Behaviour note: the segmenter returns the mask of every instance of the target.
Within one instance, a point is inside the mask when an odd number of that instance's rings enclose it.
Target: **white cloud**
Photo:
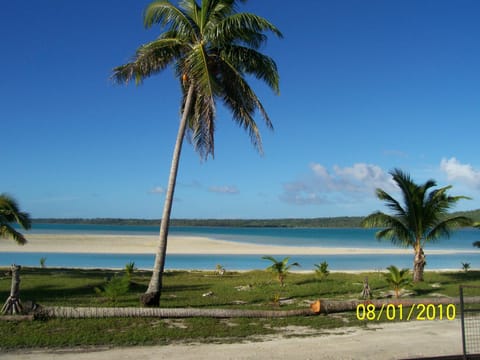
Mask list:
[[[161,187],[162,186],[159,186],[155,187],[149,191],[149,193],[156,194],[164,194],[165,192],[165,188]]]
[[[457,181],[463,183],[472,188],[476,189],[480,189],[480,171],[475,170],[470,164],[463,164],[458,161],[455,157],[448,159],[442,158],[440,166],[441,170],[446,174],[449,181]]]
[[[209,186],[209,191],[212,192],[226,194],[238,194],[239,192],[239,191],[236,186],[211,186],[210,188]]]
[[[391,176],[378,166],[369,164],[358,163],[350,167],[342,168],[334,166],[335,176],[342,181],[338,181],[345,186],[344,190],[358,191],[363,192],[370,192],[377,188],[381,188],[387,191],[394,190],[395,186]]]
[[[350,167],[344,167],[334,166],[333,171],[329,171],[325,166],[317,163],[310,164],[311,173],[302,179],[284,184],[284,190],[280,198],[286,202],[298,204],[323,204],[342,201],[358,201],[359,198],[374,197],[374,189],[381,188],[388,192],[393,191],[397,189],[390,175],[378,166],[370,164],[358,163]]]

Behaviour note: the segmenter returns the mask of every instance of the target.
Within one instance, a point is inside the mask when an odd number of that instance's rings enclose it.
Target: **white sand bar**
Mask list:
[[[154,254],[158,241],[158,237],[154,235],[111,235],[56,234],[25,234],[29,242],[23,246],[17,245],[13,240],[0,239],[0,252],[35,252],[58,253],[106,253],[129,254]],[[412,250],[392,247],[387,247],[383,249],[365,248],[348,248],[289,246],[278,246],[244,243],[192,236],[169,236],[167,252],[171,254],[230,254],[235,255],[239,254],[252,255],[330,255],[353,254],[412,254]],[[469,253],[472,251],[450,250],[429,250],[428,254],[442,254]]]

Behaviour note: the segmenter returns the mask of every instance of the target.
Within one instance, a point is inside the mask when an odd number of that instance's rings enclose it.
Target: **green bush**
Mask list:
[[[130,282],[129,276],[119,276],[115,275],[115,276],[108,280],[106,284],[102,288],[96,287],[94,289],[97,294],[115,303],[116,303],[119,298],[127,294],[129,290]]]

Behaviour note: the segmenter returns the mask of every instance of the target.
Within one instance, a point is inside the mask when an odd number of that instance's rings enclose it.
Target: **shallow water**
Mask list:
[[[292,246],[350,247],[373,249],[394,247],[387,241],[378,242],[375,238],[375,230],[358,228],[326,229],[256,228],[192,227],[172,227],[169,234],[183,236],[199,236],[232,241],[258,244]],[[153,263],[154,255],[101,254],[23,253],[19,251],[14,253],[0,253],[0,266],[6,266],[13,263],[21,264],[25,266],[38,266],[42,257],[46,258],[46,266],[59,267],[120,268],[133,260],[138,268],[150,269]],[[476,229],[463,229],[453,233],[451,239],[442,239],[435,243],[427,244],[425,251],[427,258],[427,269],[461,269],[461,262],[469,262],[473,268],[480,268],[480,249],[473,248],[472,243],[480,239],[480,231]],[[413,255],[393,255],[387,254],[363,255],[301,255],[292,257],[291,261],[298,261],[302,266],[299,270],[312,270],[315,264],[327,261],[331,270],[379,270],[393,264],[399,267],[411,267],[413,259]],[[172,255],[167,256],[166,269],[214,269],[219,263],[228,270],[264,269],[270,264],[259,255]],[[86,225],[35,224],[30,233],[60,234],[156,235],[159,231],[157,226],[122,226]],[[463,250],[469,253],[455,254],[429,255],[428,250]],[[275,256],[280,259],[290,254]]]

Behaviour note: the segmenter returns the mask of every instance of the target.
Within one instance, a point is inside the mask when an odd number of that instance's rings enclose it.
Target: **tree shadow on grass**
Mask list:
[[[102,278],[114,276],[116,274],[120,274],[124,273],[124,270],[100,269],[84,269],[62,268],[40,268],[22,267],[20,272],[21,276],[56,276],[54,277],[64,276],[70,278]]]
[[[91,284],[65,289],[59,288],[58,286],[45,284],[25,289],[20,289],[20,298],[23,300],[31,300],[39,303],[46,302],[54,302],[59,300],[57,299],[76,299],[83,298],[87,299],[95,296],[95,292],[94,288],[100,286],[105,283],[99,283],[95,284]]]
[[[163,288],[163,292],[167,293],[168,292],[172,292],[195,291],[200,291],[212,289],[210,284],[199,284],[197,285],[164,285]]]
[[[295,285],[299,285],[300,286],[302,285],[317,284],[323,281],[325,281],[328,279],[321,279],[314,277],[311,278],[303,279],[299,281],[294,282]]]
[[[412,290],[414,291],[416,297],[427,297],[430,295],[439,291],[439,288],[415,288],[415,286]]]
[[[467,272],[460,272],[446,273],[443,275],[451,279],[456,282],[459,282],[459,286],[462,281],[469,281],[480,280],[480,271],[473,271],[471,270]]]

